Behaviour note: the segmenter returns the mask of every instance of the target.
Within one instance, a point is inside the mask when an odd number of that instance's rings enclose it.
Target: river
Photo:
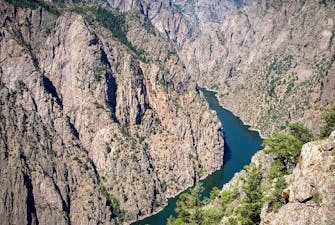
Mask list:
[[[202,182],[205,188],[204,195],[205,197],[209,197],[210,192],[214,186],[221,189],[225,183],[227,183],[232,178],[235,173],[240,171],[246,165],[250,163],[251,158],[256,152],[262,148],[261,146],[262,140],[258,132],[249,130],[249,126],[244,125],[240,119],[227,110],[220,106],[214,92],[204,89],[200,89],[203,93],[211,109],[216,111],[219,119],[222,123],[225,142],[224,164],[222,168],[206,178]],[[179,196],[169,199],[167,206],[159,213],[132,224],[133,225],[143,225],[147,224],[154,225],[166,225],[167,218],[171,215],[176,216],[174,210],[176,206],[176,202]]]

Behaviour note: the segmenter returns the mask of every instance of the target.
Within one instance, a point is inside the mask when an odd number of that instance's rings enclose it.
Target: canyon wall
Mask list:
[[[320,116],[320,110],[329,103],[334,102],[335,91],[334,68],[335,55],[334,32],[335,5],[333,1],[325,1],[309,0],[307,1],[252,1],[227,18],[219,27],[211,32],[207,32],[207,38],[199,39],[186,46],[181,50],[180,55],[187,68],[200,85],[218,91],[218,96],[223,106],[231,110],[246,123],[259,130],[265,135],[269,135],[275,130],[280,130],[286,128],[288,122],[297,121],[305,123],[314,130],[318,130],[318,120]]]
[[[100,21],[92,8],[51,7],[39,6],[34,9],[15,7],[7,3],[0,2],[0,21],[2,25],[0,32],[1,118],[0,128],[1,138],[1,192],[1,224],[119,224],[151,214],[166,204],[167,198],[175,195],[222,166],[223,160],[223,139],[220,123],[199,93],[172,46],[152,28],[143,15],[135,12],[121,14],[102,11],[110,16],[119,19],[122,33],[117,33]]]

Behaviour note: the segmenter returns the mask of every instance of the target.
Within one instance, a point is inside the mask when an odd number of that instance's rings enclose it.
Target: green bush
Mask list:
[[[278,160],[276,160],[271,164],[269,174],[269,179],[272,180],[275,178],[279,177],[283,177],[283,176],[288,174],[288,172],[287,168],[282,161]]]
[[[272,137],[268,138],[263,141],[263,145],[265,148],[265,153],[272,153],[276,156],[275,157],[282,161],[285,165],[292,164],[292,166],[296,165],[297,164],[303,142],[301,141],[297,138],[293,136],[279,133],[274,133]]]
[[[269,194],[271,195],[264,199],[269,203],[269,209],[273,211],[274,211],[281,207],[285,202],[285,200],[282,195],[284,188],[285,190],[286,185],[284,177],[279,177],[272,183],[274,183],[273,187],[273,191]]]
[[[246,196],[247,201],[252,202],[256,200],[260,199],[261,193],[260,186],[262,179],[262,173],[261,169],[254,164],[250,164],[246,169],[246,171],[247,171],[244,185],[242,187],[243,192],[247,195]]]
[[[201,196],[204,189],[203,185],[201,183],[197,183],[189,192],[181,194],[177,202],[177,206],[175,210],[179,217],[175,218],[171,217],[168,220],[168,225],[189,224],[203,224],[203,211],[201,207],[205,204],[202,200],[201,202]]]
[[[262,202],[243,202],[237,209],[238,215],[237,213],[237,218],[239,222],[243,225],[254,225],[259,224],[260,220],[260,216],[262,205],[263,205]]]
[[[229,218],[227,223],[225,224],[230,225],[238,225],[238,223],[236,219],[234,218]]]
[[[248,225],[259,224],[260,220],[260,214],[263,203],[263,192],[261,188],[262,178],[263,180],[261,168],[254,164],[250,164],[246,169],[246,175],[244,179],[244,183],[242,187],[242,191],[243,191],[245,195],[237,209],[237,218],[239,222],[243,225]]]
[[[319,133],[320,138],[324,138],[329,136],[331,132],[335,130],[335,104],[330,104],[332,105],[327,106],[325,110],[322,115],[322,121],[320,129],[320,135]]]
[[[212,201],[216,199],[218,196],[219,198],[220,193],[220,189],[216,187],[214,187],[211,192],[210,195],[210,200]]]
[[[176,218],[172,216],[170,216],[167,221],[167,225],[183,225],[185,224],[181,218]]]
[[[139,49],[133,46],[127,37],[128,28],[126,20],[126,17],[124,13],[116,12],[112,12],[112,11],[102,7],[88,7],[75,5],[71,10],[79,14],[83,15],[88,22],[92,24],[97,23],[102,26],[109,30],[115,38],[128,47],[136,56],[136,58],[144,62],[149,62],[145,55],[144,49]]]
[[[53,149],[51,149],[52,155],[55,157],[59,156],[58,155],[57,151]]]
[[[226,191],[222,191],[222,192],[219,199],[223,208],[226,208],[228,204],[229,204],[238,197],[238,194],[236,192],[225,190]]]
[[[293,123],[289,124],[290,134],[294,137],[298,139],[303,143],[305,143],[309,142],[313,140],[313,135],[310,129],[309,129],[301,123],[297,122],[295,123]]]
[[[272,185],[272,190],[269,196],[264,197],[264,201],[269,203],[270,210],[276,210],[285,203],[285,199],[282,197],[282,193],[286,186],[284,176],[289,174],[291,170],[298,162],[301,150],[303,144],[308,142],[312,140],[313,136],[312,132],[301,123],[291,123],[289,127],[290,134],[286,134],[276,133],[270,138],[268,138],[263,141],[263,145],[265,148],[265,153],[270,153],[274,154],[275,161],[271,165],[269,173],[268,178]]]
[[[118,219],[121,223],[125,221],[125,211],[120,209],[120,203],[118,199],[116,198],[111,194],[109,192],[105,186],[101,183],[99,185],[99,189],[102,195],[106,198],[107,204],[110,208],[111,211],[113,212],[114,216],[118,217]]]
[[[314,202],[318,203],[322,203],[323,197],[322,199],[322,195],[318,192],[316,192],[313,196],[313,198],[312,198]]]
[[[201,225],[208,225],[219,224],[221,220],[224,215],[223,211],[220,209],[215,207],[211,207],[213,208],[204,209],[202,213],[202,218]]]
[[[124,13],[112,13],[111,11],[101,7],[96,7],[98,8],[90,8],[90,14],[87,14],[85,18],[86,19],[90,22],[97,22],[104,27],[108,29],[112,32],[113,36],[117,38],[118,40],[127,45],[130,44],[126,36],[127,31],[127,27]]]

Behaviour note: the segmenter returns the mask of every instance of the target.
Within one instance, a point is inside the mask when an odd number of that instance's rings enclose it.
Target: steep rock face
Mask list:
[[[318,126],[316,122],[319,118],[321,108],[334,100],[334,34],[334,2],[313,0],[305,1],[180,1],[171,1],[167,4],[147,1],[147,14],[155,27],[178,47],[178,54],[194,80],[202,86],[219,91],[219,97],[222,104],[241,117],[245,123],[250,124],[267,135],[286,126],[289,121],[300,121],[308,124],[312,129],[317,130]],[[125,4],[129,1],[119,1]]]
[[[110,7],[125,12],[135,10],[140,11],[154,26],[164,37],[173,42],[175,46],[177,46],[179,50],[185,50],[191,47],[193,51],[197,51],[197,48],[201,48],[197,39],[203,39],[209,36],[208,35],[212,36],[213,29],[217,29],[232,13],[236,12],[238,7],[249,4],[249,0],[216,0],[212,1],[200,0],[174,0],[164,1],[142,0],[94,0],[93,2]],[[74,2],[67,0],[51,0],[55,2]],[[92,2],[87,0],[82,0],[79,2]],[[201,60],[197,61],[201,63]]]
[[[314,130],[318,129],[317,121],[320,115],[320,109],[334,100],[334,34],[334,1],[306,1],[188,1],[178,0],[165,3],[150,1],[133,3],[133,1],[117,1],[109,2],[112,7],[118,7],[124,10],[129,10],[136,6],[149,18],[152,23],[167,39],[172,40],[177,49],[178,54],[195,81],[201,85],[219,92],[218,96],[222,104],[241,117],[244,122],[251,125],[266,135],[287,126],[288,121],[300,121],[305,123]]]
[[[172,41],[176,44],[180,45],[186,41],[192,36],[192,32],[193,22],[195,22],[194,16],[192,15],[192,19],[186,18],[179,8],[177,8],[172,0],[167,1],[139,0],[83,0],[75,2],[91,3],[93,2],[98,5],[101,5],[112,8],[119,11],[125,12],[134,11],[138,11],[146,17],[148,23],[152,23],[155,27],[167,40]],[[52,0],[52,2],[72,3],[74,1],[68,0]]]
[[[34,100],[27,92],[14,94],[7,89],[3,87],[1,91],[1,144],[2,148],[1,155],[1,184],[3,188],[1,192],[1,202],[0,209],[2,216],[0,220],[0,224],[69,224],[73,222],[85,224],[96,224],[103,220],[108,224],[114,224],[119,221],[115,218],[119,213],[117,207],[104,197],[98,187],[99,177],[95,170],[94,165],[91,161],[86,150],[78,142],[72,133],[68,123],[65,119],[56,117],[55,120],[44,121],[40,115],[34,113],[36,109]],[[62,128],[62,133],[58,133],[52,123]],[[50,98],[45,100],[50,102]]]
[[[1,1],[0,59],[1,85],[1,175],[2,179],[1,202],[1,224],[72,224],[114,224],[121,223],[124,209],[126,219],[132,220],[151,213],[166,203],[167,197],[173,196],[220,167],[223,161],[223,137],[220,129],[221,125],[200,96],[170,45],[154,32],[145,29],[145,19],[137,14],[129,14],[126,19],[129,27],[128,38],[136,48],[146,49],[147,61],[114,38],[111,32],[95,23],[90,24],[80,15],[64,10],[60,16],[53,15],[41,8],[35,10],[15,8]]]
[[[136,9],[141,11],[157,30],[167,39],[173,42],[181,59],[192,79],[201,85],[219,92],[218,96],[222,104],[241,117],[244,122],[268,135],[275,130],[279,130],[285,127],[289,121],[300,121],[305,123],[311,128],[317,131],[318,127],[316,122],[319,118],[321,108],[334,100],[334,43],[333,39],[334,27],[334,1],[306,1],[204,1],[200,0],[194,1],[179,0],[166,2],[162,1],[135,1],[120,0],[116,1],[98,1],[111,7],[126,11]]]
[[[312,129],[317,129],[317,120],[319,116],[319,109],[328,103],[334,101],[334,63],[335,45],[333,40],[334,28],[334,2],[330,1],[323,2],[310,0],[311,1],[254,1],[250,5],[243,7],[234,15],[230,17],[216,30],[207,38],[190,48],[198,50],[194,52],[185,50],[181,56],[188,70],[198,75],[197,80],[202,85],[219,91],[218,96],[224,106],[230,109],[242,118],[244,122],[252,125],[266,135],[285,126],[288,121],[301,121],[307,123]],[[199,49],[204,49],[200,52],[196,53]]]
[[[335,132],[333,132],[329,138],[325,140],[308,143],[303,146],[299,162],[293,173],[289,179],[290,185],[285,191],[289,197],[289,202],[283,206],[276,213],[263,214],[261,224],[294,224],[298,225],[309,224],[335,224],[335,214],[334,216],[335,205],[334,201],[335,197],[335,190],[334,186],[335,180],[335,148]]]

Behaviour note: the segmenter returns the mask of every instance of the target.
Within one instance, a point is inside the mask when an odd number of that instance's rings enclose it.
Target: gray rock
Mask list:
[[[0,224],[120,224],[125,210],[125,218],[130,221],[149,215],[165,205],[168,197],[175,195],[219,168],[223,162],[223,139],[220,123],[195,88],[195,84],[189,78],[178,56],[168,54],[175,51],[161,36],[148,31],[144,25],[146,19],[140,15],[135,20],[132,14],[127,16],[128,30],[127,35],[135,49],[144,49],[150,60],[145,61],[114,37],[110,31],[96,24],[89,24],[83,17],[66,9],[58,17],[40,8],[34,10],[15,8],[7,3],[0,2],[0,50],[0,121],[0,169],[1,185]]]
[[[265,213],[262,214],[262,220],[261,224],[284,224],[292,224],[296,225],[311,224],[334,224],[335,220],[334,209],[335,211],[335,190],[334,186],[335,182],[335,175],[334,171],[329,169],[335,165],[334,156],[334,151],[335,143],[332,135],[327,139],[308,143],[303,146],[299,162],[294,170],[290,180],[292,180],[288,188],[285,192],[289,194],[289,202],[283,206],[276,212],[267,214]],[[333,151],[324,151],[323,149],[325,145],[332,146]]]

